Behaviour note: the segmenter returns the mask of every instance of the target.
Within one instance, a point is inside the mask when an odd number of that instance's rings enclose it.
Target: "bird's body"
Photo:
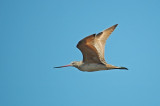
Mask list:
[[[92,63],[87,63],[89,64],[85,63],[87,64],[84,63],[79,66],[81,67],[77,67],[79,70],[84,71],[88,71],[89,72],[103,70],[107,70],[107,69],[106,65],[102,64]]]
[[[63,67],[72,66],[77,68],[82,71],[86,71],[90,72],[102,70],[119,69],[124,69],[128,70],[127,68],[123,67],[119,67],[108,64],[107,63],[104,58],[105,45],[106,41],[111,33],[112,33],[118,24],[115,25],[105,30],[104,31],[97,34],[93,34],[79,41],[77,45],[77,48],[82,52],[83,56],[83,61],[76,62],[78,61],[73,62],[69,65],[57,67],[54,68],[59,68]]]

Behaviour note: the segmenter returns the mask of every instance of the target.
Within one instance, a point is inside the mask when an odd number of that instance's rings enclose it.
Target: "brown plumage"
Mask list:
[[[127,68],[123,67],[119,67],[108,64],[107,63],[105,60],[104,55],[106,41],[110,35],[114,30],[117,26],[118,24],[115,25],[101,32],[96,35],[97,34],[93,34],[91,35],[86,37],[78,42],[77,47],[82,53],[83,55],[83,61],[75,62],[73,62],[69,65],[57,67],[54,68],[68,67],[66,66],[73,66],[77,68],[82,71],[87,71],[89,72],[102,70],[119,69],[124,69],[128,70]]]

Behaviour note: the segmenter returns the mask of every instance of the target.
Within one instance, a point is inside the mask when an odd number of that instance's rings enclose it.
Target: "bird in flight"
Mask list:
[[[103,31],[97,34],[93,34],[91,35],[86,37],[78,42],[77,47],[82,53],[83,55],[83,60],[81,61],[77,61],[71,62],[71,64],[63,66],[55,67],[56,68],[70,67],[69,66],[75,67],[82,71],[85,71],[90,72],[104,70],[118,69],[122,69],[129,70],[125,67],[122,67],[114,66],[110,64],[109,64],[105,61],[104,54],[105,45],[106,41],[110,35],[114,30],[117,26],[119,24],[115,24],[117,25],[114,25]]]

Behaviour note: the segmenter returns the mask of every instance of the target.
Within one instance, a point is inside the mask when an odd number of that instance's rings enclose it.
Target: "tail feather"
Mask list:
[[[128,70],[128,68],[124,67],[119,67],[115,69],[121,69]]]

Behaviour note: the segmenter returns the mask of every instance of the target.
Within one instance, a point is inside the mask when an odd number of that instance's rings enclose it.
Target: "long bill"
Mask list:
[[[65,66],[53,67],[56,68],[60,68],[72,66],[73,65],[65,65]]]

